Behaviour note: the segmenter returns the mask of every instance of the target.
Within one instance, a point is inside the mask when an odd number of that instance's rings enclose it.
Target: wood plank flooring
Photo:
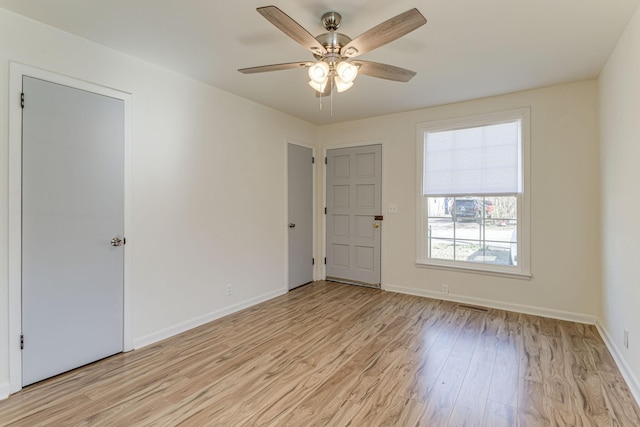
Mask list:
[[[595,327],[497,310],[478,310],[453,303],[328,282],[316,282],[277,298],[142,349],[112,357],[29,387],[0,403],[0,426],[224,426],[257,425],[328,426],[640,426],[640,411]]]

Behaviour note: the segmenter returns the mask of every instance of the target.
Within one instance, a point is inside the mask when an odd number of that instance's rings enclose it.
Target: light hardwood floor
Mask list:
[[[640,412],[595,327],[491,309],[486,311],[441,301],[328,282],[318,282],[143,349],[118,355],[29,387],[0,403],[0,425],[113,426],[219,426],[259,425],[402,426],[640,426]]]

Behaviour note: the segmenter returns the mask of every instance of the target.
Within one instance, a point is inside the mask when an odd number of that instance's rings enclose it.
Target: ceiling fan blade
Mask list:
[[[299,68],[305,68],[309,67],[315,63],[311,61],[301,61],[299,62],[285,63],[268,65],[253,67],[238,69],[239,72],[246,74],[260,73],[265,72],[285,70]]]
[[[274,6],[257,7],[257,11],[270,22],[284,33],[306,49],[310,50],[312,53],[316,53],[320,55],[326,53],[326,50],[323,45],[319,42],[305,29],[298,23],[278,8]]]
[[[386,64],[375,62],[356,60],[351,62],[352,64],[358,66],[358,73],[378,78],[401,82],[407,82],[416,75],[416,72],[402,68]]]
[[[425,24],[427,20],[415,7],[386,21],[370,29],[350,42],[341,49],[341,55],[352,58],[391,42],[403,36]]]

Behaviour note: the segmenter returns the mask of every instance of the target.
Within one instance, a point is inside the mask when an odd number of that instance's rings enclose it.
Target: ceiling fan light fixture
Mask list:
[[[327,32],[314,37],[311,33],[277,7],[272,5],[257,8],[258,12],[272,24],[286,35],[313,54],[316,62],[304,61],[269,65],[239,69],[243,74],[249,74],[308,67],[309,85],[315,90],[324,95],[332,94],[334,84],[338,92],[343,92],[351,88],[358,73],[373,77],[402,82],[407,82],[417,73],[402,68],[376,62],[358,60],[353,63],[349,62],[353,58],[389,43],[417,29],[428,22],[416,7],[385,21],[369,29],[354,39],[337,31],[341,22],[341,14],[334,12],[325,13],[322,17],[322,23]]]
[[[328,79],[330,69],[328,64],[320,60],[310,67],[308,73],[311,80],[312,81],[319,84],[324,82],[325,84]]]
[[[336,69],[337,74],[344,83],[350,83],[354,81],[357,76],[358,72],[358,67],[346,61],[341,61],[343,62],[338,63]]]
[[[341,79],[339,75],[336,75],[334,79],[337,91],[341,93],[349,89],[353,86],[353,81],[345,82],[345,81]]]

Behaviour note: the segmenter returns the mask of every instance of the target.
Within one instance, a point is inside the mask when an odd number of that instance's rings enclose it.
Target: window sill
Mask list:
[[[416,261],[415,264],[417,268],[429,268],[443,270],[462,272],[476,274],[480,274],[524,280],[532,280],[532,274],[530,273],[515,271],[507,271],[500,269],[493,269],[487,266],[477,267],[473,265],[465,266],[449,264],[450,263],[443,263],[420,261]]]

